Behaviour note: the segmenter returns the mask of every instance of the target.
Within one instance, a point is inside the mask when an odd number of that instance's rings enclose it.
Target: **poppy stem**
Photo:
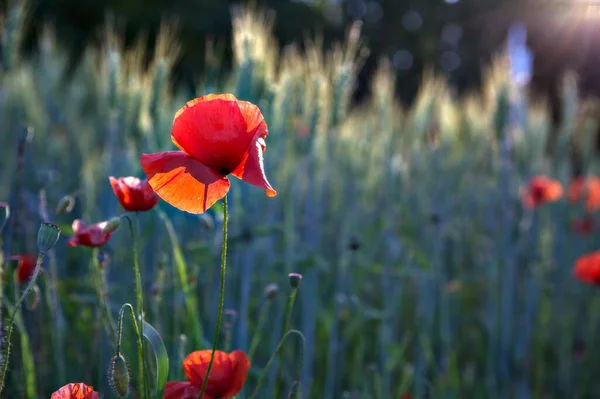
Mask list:
[[[279,398],[281,391],[283,387],[283,366],[285,355],[285,349],[286,348],[282,347],[279,353],[279,360],[277,376],[275,390],[275,398]],[[297,292],[298,288],[294,286],[290,295],[287,306],[285,316],[283,328],[283,333],[285,334],[289,331],[290,321],[291,315]]]
[[[270,299],[267,299],[263,305],[260,312],[258,320],[256,329],[252,339],[248,353],[248,357],[251,363],[254,355],[258,347],[260,341],[262,330],[264,326],[266,320],[266,316],[270,307],[271,301]]]
[[[22,304],[36,284],[36,281],[40,273],[44,254],[43,252],[39,252],[34,273],[29,282],[25,290],[15,305],[9,322],[3,353],[3,359],[0,377],[0,394],[1,394],[5,385],[6,374],[7,372],[10,353],[11,338],[14,322],[15,324],[15,319]]]
[[[144,366],[143,331],[143,294],[141,276],[139,264],[137,245],[133,223],[129,214],[121,216],[127,219],[129,228],[130,236],[132,243],[132,247],[134,262],[135,285],[136,295],[136,313],[140,320],[139,327],[137,330],[138,360],[139,364],[139,381],[140,397],[150,397],[146,368]],[[138,214],[136,211],[135,216],[136,227],[138,223]]]
[[[116,335],[115,323],[111,313],[108,298],[108,290],[106,284],[106,275],[104,270],[98,260],[98,249],[94,248],[92,252],[92,264],[97,294],[99,301],[100,301],[99,306],[104,314],[104,323],[107,334],[113,337]]]
[[[290,329],[284,335],[280,341],[275,352],[271,356],[263,370],[260,376],[257,384],[255,388],[250,397],[250,399],[254,399],[260,388],[263,382],[272,363],[277,355],[281,351],[286,340],[290,335],[296,335],[301,338],[302,346],[302,355],[298,367],[298,378],[296,382],[299,383],[301,374],[304,355],[305,346],[306,344],[304,335],[298,330]]]
[[[220,288],[218,312],[214,336],[213,346],[210,360],[207,369],[200,393],[198,397],[200,399],[202,398],[206,388],[210,371],[214,360],[214,355],[218,344],[222,319],[224,304],[225,285],[226,267],[227,237],[228,211],[227,197],[226,194],[223,198],[223,235],[221,259],[221,265]]]

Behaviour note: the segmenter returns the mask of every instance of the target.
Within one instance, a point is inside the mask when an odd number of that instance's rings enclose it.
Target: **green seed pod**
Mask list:
[[[60,236],[61,231],[56,225],[48,223],[42,223],[38,231],[37,241],[38,251],[43,253],[48,251],[54,247]]]
[[[113,357],[108,372],[109,383],[113,390],[119,397],[123,398],[127,397],[129,393],[129,389],[130,377],[129,370],[126,361],[123,356],[120,354]]]
[[[301,278],[302,280],[302,275],[297,273],[290,273],[288,277],[289,277],[289,281],[291,288],[296,289],[297,289],[300,284]]]

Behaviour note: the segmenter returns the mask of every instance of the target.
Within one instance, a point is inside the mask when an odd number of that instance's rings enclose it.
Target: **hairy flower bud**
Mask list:
[[[113,390],[119,397],[123,398],[127,397],[129,393],[129,389],[130,377],[129,370],[125,358],[120,354],[113,357],[108,372],[109,383]]]
[[[55,213],[58,215],[61,214],[66,213],[70,213],[72,210],[75,204],[75,200],[73,196],[71,195],[64,195],[59,201],[57,205]]]

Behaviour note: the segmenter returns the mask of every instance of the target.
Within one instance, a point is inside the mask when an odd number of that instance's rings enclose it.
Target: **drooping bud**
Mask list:
[[[290,273],[288,276],[290,285],[293,289],[297,289],[300,284],[301,278],[302,280],[302,275],[297,273]]]
[[[72,210],[75,204],[75,200],[73,196],[71,195],[64,195],[59,201],[57,205],[55,213],[58,215],[61,214],[66,213],[70,213]]]
[[[274,283],[271,283],[266,286],[264,290],[264,294],[267,299],[271,300],[275,298],[279,289],[278,285]]]
[[[4,227],[10,216],[10,208],[9,204],[2,202],[0,202],[0,232],[2,231]]]
[[[27,309],[31,310],[31,311],[35,310],[38,306],[40,302],[40,297],[41,295],[40,290],[37,284],[35,284],[26,296],[25,301]]]
[[[113,217],[106,222],[102,229],[103,234],[108,234],[114,232],[120,225],[120,218],[118,217]]]
[[[48,223],[42,223],[38,231],[37,241],[38,251],[44,253],[52,249],[58,240],[60,236],[61,231],[56,225]]]
[[[123,356],[120,354],[113,357],[108,372],[109,383],[114,392],[120,397],[123,398],[127,397],[129,393],[129,389],[130,377],[129,370],[126,361]]]

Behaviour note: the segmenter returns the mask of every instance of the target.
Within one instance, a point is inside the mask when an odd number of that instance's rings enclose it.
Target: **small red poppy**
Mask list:
[[[75,235],[68,240],[68,245],[73,247],[78,246],[98,247],[107,243],[111,236],[111,233],[104,233],[103,230],[107,223],[106,221],[87,226],[81,219],[77,219],[71,224]]]
[[[18,262],[16,272],[16,277],[19,284],[24,284],[29,282],[34,273],[37,262],[37,257],[30,255],[17,255],[10,258],[13,260],[17,260]]]
[[[99,395],[98,392],[94,391],[92,386],[89,386],[83,383],[71,383],[64,386],[52,394],[51,399],[99,399]]]
[[[594,219],[589,216],[587,216],[571,221],[571,229],[575,234],[584,236],[592,233],[596,226]]]
[[[549,178],[546,176],[541,175],[533,177],[529,183],[520,189],[521,198],[523,206],[531,209],[536,208],[544,204],[553,202],[558,200],[562,195],[563,190],[561,184],[556,180]]]
[[[133,176],[123,177],[117,179],[110,175],[109,179],[113,190],[117,198],[124,209],[131,212],[143,211],[147,211],[153,208],[158,202],[159,198],[145,179],[143,180]]]
[[[591,253],[583,255],[578,258],[575,263],[574,274],[576,278],[582,282],[591,284],[596,285],[600,285],[600,251],[596,251]]]
[[[588,176],[586,177],[579,177],[572,180],[567,190],[567,200],[572,203],[575,203],[583,199],[585,208],[589,212],[594,212],[600,209],[600,178],[593,176]]]
[[[250,102],[240,101],[230,94],[210,94],[190,101],[176,113],[173,124],[171,137],[173,142],[182,151],[170,151],[153,154],[142,154],[140,161],[149,183],[157,194],[164,200],[178,209],[196,214],[202,213],[227,194],[230,184],[227,175],[231,174],[252,185],[264,188],[268,196],[275,196],[276,192],[269,183],[264,172],[263,155],[266,148],[265,139],[268,134],[268,129],[260,109]]]
[[[221,351],[216,351],[215,356],[205,391],[201,399],[224,399],[231,398],[237,395],[245,382],[250,364],[249,360],[244,352],[237,350],[228,354]],[[167,382],[163,395],[163,399],[195,399],[199,396],[211,356],[212,350],[202,350],[193,352],[187,356],[183,363],[184,372],[189,381]]]

